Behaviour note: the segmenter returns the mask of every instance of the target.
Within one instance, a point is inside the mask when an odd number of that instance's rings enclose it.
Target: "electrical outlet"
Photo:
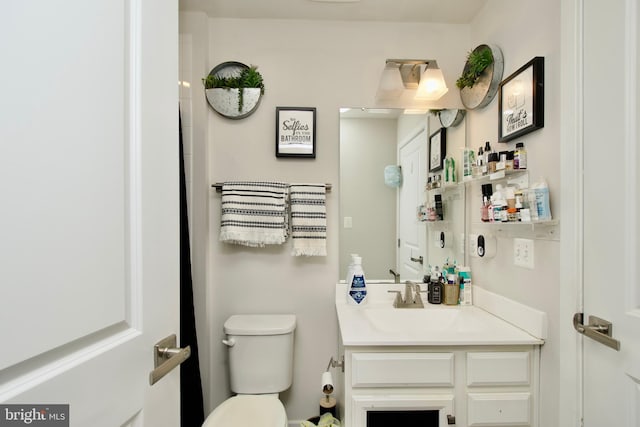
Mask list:
[[[351,229],[353,226],[352,217],[346,216],[345,215],[343,222],[343,227],[346,229]]]
[[[526,239],[514,238],[514,265],[519,266],[530,269],[534,269],[534,240]]]
[[[478,257],[477,250],[477,243],[478,235],[474,234],[470,234],[469,237],[469,251],[472,257]]]

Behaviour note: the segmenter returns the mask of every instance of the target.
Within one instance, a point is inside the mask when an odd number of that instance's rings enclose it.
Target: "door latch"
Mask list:
[[[587,325],[583,325],[584,317],[583,313],[574,313],[573,324],[576,331],[609,347],[617,351],[620,351],[620,341],[612,338],[612,333],[613,327],[612,323],[603,319],[593,316],[589,316],[589,322]]]

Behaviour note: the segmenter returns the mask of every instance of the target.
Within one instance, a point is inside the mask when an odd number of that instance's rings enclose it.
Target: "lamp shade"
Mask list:
[[[449,91],[448,90],[441,69],[429,66],[428,66],[421,77],[419,86],[414,99],[425,100],[437,100]]]
[[[392,63],[387,63],[382,73],[377,93],[376,94],[376,99],[394,99],[399,97],[404,90],[404,86],[398,64]]]

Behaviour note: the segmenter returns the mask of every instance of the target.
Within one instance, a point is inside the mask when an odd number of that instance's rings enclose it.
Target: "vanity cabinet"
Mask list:
[[[458,427],[538,426],[538,409],[539,345],[506,345],[502,346],[461,346],[457,347],[435,346],[348,346],[344,347],[345,361],[343,425],[347,427],[367,427],[367,413],[371,411],[418,411],[429,410],[438,411],[439,427],[454,425]]]

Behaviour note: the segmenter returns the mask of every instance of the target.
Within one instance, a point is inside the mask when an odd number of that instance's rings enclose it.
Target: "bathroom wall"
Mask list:
[[[467,112],[468,145],[476,149],[486,141],[490,141],[493,148],[498,150],[513,149],[516,142],[523,141],[528,152],[528,167],[531,181],[543,176],[547,181],[550,189],[552,215],[561,221],[560,214],[560,97],[560,2],[553,0],[543,0],[535,2],[515,2],[507,0],[490,0],[471,24],[471,45],[491,43],[498,45],[502,50],[504,57],[504,79],[537,55],[545,57],[545,127],[506,144],[496,142],[498,137],[498,97],[484,109]],[[541,401],[540,426],[551,427],[558,426],[559,402],[559,323],[571,320],[559,318],[560,274],[560,243],[556,238],[534,239],[534,270],[513,266],[513,238],[506,234],[497,238],[497,256],[491,260],[470,259],[475,282],[492,291],[548,313],[549,336],[541,351]],[[481,193],[476,187],[468,197],[468,222],[473,232],[485,231],[490,233],[496,229],[479,225],[479,210]],[[529,238],[534,237],[527,228],[519,228],[522,237]]]
[[[214,19],[191,13],[181,13],[181,33],[192,34],[194,111],[202,111],[204,116],[193,120],[195,151],[191,160],[199,165],[200,189],[192,188],[193,211],[207,219],[193,224],[199,260],[193,266],[206,407],[209,411],[228,396],[225,350],[221,342],[223,321],[232,313],[266,312],[271,313],[286,312],[298,315],[293,387],[282,396],[291,422],[316,414],[320,393],[320,375],[326,368],[329,357],[337,353],[337,327],[333,302],[334,285],[345,273],[338,268],[339,196],[339,106],[372,105],[378,79],[386,57],[436,58],[445,75],[450,90],[440,105],[460,105],[455,81],[463,67],[466,53],[480,43],[495,43],[504,50],[506,77],[537,54],[546,58],[546,79],[545,128],[522,138],[529,152],[529,168],[533,178],[544,175],[550,186],[553,215],[557,218],[559,213],[559,100],[554,94],[559,92],[559,5],[553,0],[532,3],[491,0],[470,25],[453,25]],[[333,183],[333,190],[328,197],[328,258],[291,258],[289,245],[264,249],[251,249],[218,243],[220,196],[207,187],[217,181],[254,178]],[[540,425],[557,427],[558,351],[556,332],[558,319],[559,241],[535,240],[535,271],[512,266],[512,238],[499,237],[497,257],[491,260],[471,261],[476,284],[549,313],[550,336],[542,351],[542,407]],[[258,65],[266,80],[266,92],[258,112],[246,119],[234,122],[220,117],[205,105],[198,80],[218,63],[231,60]],[[317,158],[313,160],[275,159],[275,106],[317,107]],[[475,147],[488,140],[497,145],[497,97],[487,108],[470,112],[465,120],[469,144]]]
[[[243,120],[235,121],[222,118],[209,108],[207,113],[208,133],[207,140],[208,184],[233,179],[266,179],[331,183],[334,189],[328,196],[328,256],[324,258],[298,258],[290,256],[291,244],[263,249],[254,249],[218,243],[220,197],[213,189],[201,190],[207,196],[208,222],[198,232],[199,238],[207,237],[207,289],[197,291],[206,302],[198,301],[196,309],[206,306],[205,312],[198,311],[198,320],[207,330],[201,344],[207,357],[202,363],[206,402],[209,411],[229,395],[225,348],[221,343],[224,320],[233,313],[295,313],[298,320],[295,349],[294,384],[282,397],[292,424],[317,413],[320,390],[320,378],[331,356],[336,356],[338,335],[334,304],[334,284],[345,274],[338,268],[339,192],[339,106],[372,106],[378,80],[387,57],[436,58],[445,75],[449,87],[453,88],[457,74],[463,67],[465,54],[469,49],[469,30],[467,25],[449,25],[216,19],[208,21],[209,38],[201,44],[209,44],[206,73],[217,64],[231,59],[258,66],[266,81],[266,91],[257,113]],[[317,107],[317,156],[315,160],[279,159],[275,157],[275,106]],[[452,89],[441,101],[446,104],[459,105],[458,95]],[[181,19],[181,32],[190,33],[193,19]],[[198,42],[199,28],[196,24],[194,43]],[[201,90],[195,80],[191,90]]]

